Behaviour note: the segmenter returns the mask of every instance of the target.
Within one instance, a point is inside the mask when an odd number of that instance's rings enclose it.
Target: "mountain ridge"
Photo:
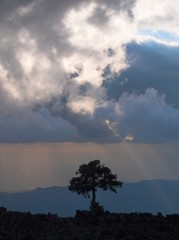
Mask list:
[[[123,187],[117,190],[117,194],[107,191],[97,190],[97,201],[107,210],[111,212],[122,212],[126,213],[133,212],[150,212],[154,214],[160,212],[163,214],[168,214],[179,213],[179,194],[177,190],[179,189],[179,180],[143,180],[133,183],[124,182]],[[67,217],[74,216],[77,209],[84,210],[88,210],[89,208],[90,199],[86,199],[78,194],[70,192],[67,187],[52,186],[52,187],[43,188],[39,187],[33,190],[29,191],[12,193],[0,192],[0,205],[11,211],[20,211],[25,212],[29,211],[33,213],[56,213],[61,216]]]

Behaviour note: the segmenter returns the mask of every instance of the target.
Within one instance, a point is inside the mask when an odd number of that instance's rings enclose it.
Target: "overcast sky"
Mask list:
[[[68,178],[73,174],[80,163],[99,158],[114,169],[121,176],[122,180],[136,181],[141,179],[160,178],[177,179],[176,171],[179,167],[179,163],[177,159],[179,140],[179,30],[178,26],[179,18],[179,0],[109,0],[52,0],[29,0],[25,1],[15,0],[1,0],[0,5],[0,153],[0,190],[15,190],[32,188],[37,186],[62,185],[68,184]],[[78,149],[73,160],[74,149]]]

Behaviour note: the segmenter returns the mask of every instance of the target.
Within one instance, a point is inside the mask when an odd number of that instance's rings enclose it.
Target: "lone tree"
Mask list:
[[[110,169],[104,165],[101,165],[100,160],[96,160],[92,161],[87,164],[83,164],[81,165],[76,173],[77,177],[73,177],[70,181],[69,190],[73,192],[77,192],[80,195],[84,195],[84,197],[90,197],[90,193],[92,193],[92,198],[90,208],[91,211],[95,211],[99,206],[97,202],[96,201],[96,194],[97,188],[100,188],[104,190],[108,190],[108,189],[115,193],[116,193],[116,188],[118,187],[122,187],[122,182],[117,180],[117,175],[112,174]]]

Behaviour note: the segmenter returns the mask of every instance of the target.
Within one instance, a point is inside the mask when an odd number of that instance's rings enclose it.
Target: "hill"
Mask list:
[[[142,181],[135,183],[124,183],[122,188],[118,190],[117,194],[112,193],[108,191],[104,192],[99,190],[97,193],[97,199],[103,207],[111,212],[121,212],[125,213],[136,212],[149,212],[153,214],[160,212],[165,215],[166,214],[170,214],[179,213],[179,181],[163,180],[153,180],[149,181]],[[89,202],[90,200],[69,191],[67,187],[50,187],[48,188],[38,188],[32,191],[27,192],[11,193],[0,193],[0,206],[4,206],[10,211],[18,211],[25,212],[29,211],[33,213],[56,213],[60,216],[65,217],[70,217],[75,215],[76,209],[87,210],[89,207]]]

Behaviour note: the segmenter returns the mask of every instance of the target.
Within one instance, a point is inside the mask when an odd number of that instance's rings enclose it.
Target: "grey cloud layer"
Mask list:
[[[0,142],[63,141],[79,141],[116,142],[130,140],[141,142],[162,142],[179,140],[179,114],[177,93],[178,79],[178,64],[177,57],[178,47],[172,48],[159,45],[129,44],[133,39],[133,35],[136,31],[134,22],[136,18],[134,9],[136,2],[131,0],[93,1],[48,1],[5,1],[0,2],[1,15],[0,30],[0,48]]]

